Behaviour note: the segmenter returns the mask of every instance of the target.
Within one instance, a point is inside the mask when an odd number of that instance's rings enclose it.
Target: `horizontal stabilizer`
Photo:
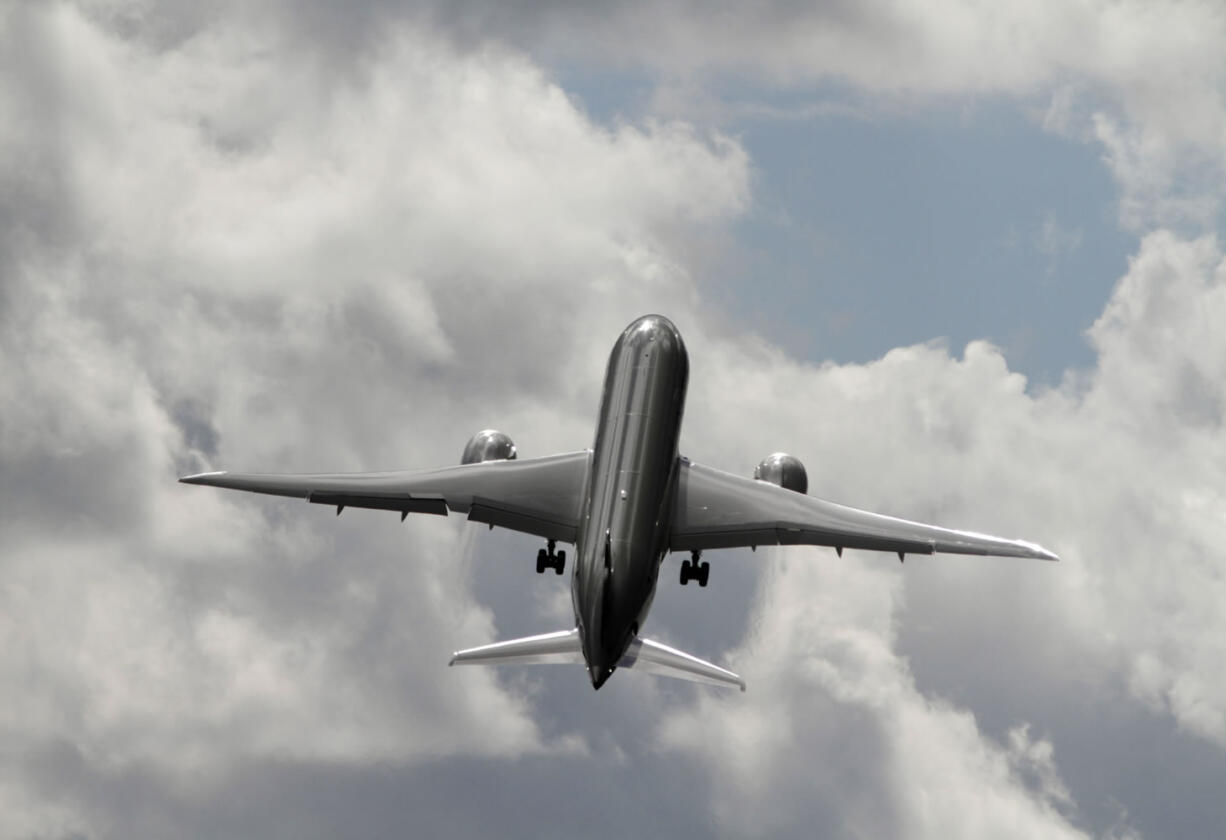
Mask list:
[[[619,667],[675,678],[715,685],[736,686],[745,691],[745,682],[741,677],[732,672],[676,649],[648,639],[634,639],[619,663]]]
[[[567,631],[561,631],[505,641],[459,651],[453,655],[450,664],[584,664],[579,633],[577,628]]]
[[[585,664],[578,629],[538,635],[495,643],[455,652],[449,664]],[[703,660],[649,639],[634,639],[618,663],[618,667],[664,676],[715,685],[736,686],[745,691],[745,683],[738,675]]]

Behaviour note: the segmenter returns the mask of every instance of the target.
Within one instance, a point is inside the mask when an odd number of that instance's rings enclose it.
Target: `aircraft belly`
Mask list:
[[[585,657],[593,673],[594,685],[605,679],[638,631],[653,597],[659,563],[667,544],[671,491],[677,457],[677,443],[689,363],[675,328],[665,322],[644,319],[628,328],[615,346],[609,360],[587,493],[587,514],[580,527],[572,594]]]

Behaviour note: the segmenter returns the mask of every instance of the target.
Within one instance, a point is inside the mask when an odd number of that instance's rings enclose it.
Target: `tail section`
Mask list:
[[[585,665],[578,628],[570,630],[544,634],[506,641],[460,651],[454,654],[450,664],[570,664]],[[735,673],[663,644],[647,639],[634,639],[618,663],[617,667],[713,685],[736,686],[745,691],[745,681]]]

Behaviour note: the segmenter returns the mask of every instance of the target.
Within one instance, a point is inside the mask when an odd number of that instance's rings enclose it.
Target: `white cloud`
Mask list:
[[[552,4],[492,4],[476,0],[435,9],[436,16],[467,37],[508,37],[569,62],[603,62],[607,67],[652,67],[661,84],[650,103],[662,112],[720,120],[770,112],[770,94],[767,106],[719,103],[727,88],[743,91],[745,80],[757,80],[768,91],[810,92],[817,82],[867,93],[866,112],[888,103],[905,109],[999,95],[1050,102],[1042,121],[1049,130],[1099,142],[1121,189],[1120,220],[1139,232],[1158,225],[1212,225],[1226,184],[1226,67],[1219,55],[1226,37],[1226,16],[1217,2],[1194,2],[1157,6],[1144,0],[1097,0],[982,3],[958,0],[911,4],[894,2],[798,4],[782,2],[758,4],[671,2],[648,10],[631,3],[559,8]],[[828,95],[796,105],[793,114],[820,113],[847,106],[842,97]]]
[[[1084,837],[1058,810],[1071,803],[1052,762],[1050,743],[1031,740],[1024,728],[1015,731],[1004,746],[983,738],[970,714],[917,692],[907,665],[894,650],[897,602],[902,593],[901,581],[890,567],[850,552],[844,561],[805,549],[774,551],[748,640],[731,658],[751,684],[747,698],[710,694],[663,722],[662,742],[697,755],[715,780],[714,804],[723,830],[733,835],[800,833],[817,813],[815,831],[843,836],[969,837]]]
[[[581,737],[542,735],[523,693],[501,687],[494,671],[445,669],[451,650],[493,638],[492,613],[473,601],[455,525],[357,513],[343,518],[179,486],[175,475],[207,466],[305,470],[430,465],[492,419],[525,430],[521,449],[588,444],[587,416],[595,402],[587,335],[581,353],[561,354],[587,324],[610,336],[650,298],[668,302],[692,294],[669,254],[669,238],[735,214],[747,199],[747,163],[736,143],[668,123],[606,131],[591,125],[535,66],[504,49],[458,55],[411,28],[392,33],[364,79],[321,76],[308,58],[280,49],[275,34],[224,21],[164,50],[123,38],[65,4],[11,10],[3,39],[30,72],[5,73],[0,91],[6,122],[0,180],[7,226],[0,350],[0,438],[5,682],[23,687],[0,715],[0,739],[31,761],[51,742],[70,742],[93,774],[150,766],[176,780],[200,780],[252,760],[413,763],[449,755],[515,755],[582,750]],[[12,810],[37,824],[45,796],[14,779],[4,796],[29,799]]]
[[[1072,377],[1060,388],[1031,394],[994,347],[975,341],[958,360],[937,344],[898,349],[870,365],[805,366],[756,341],[690,340],[704,373],[696,375],[689,411],[706,433],[688,444],[692,456],[746,473],[756,455],[783,446],[809,463],[811,492],[884,512],[1041,540],[1064,556],[1059,565],[933,557],[910,559],[904,568],[874,555],[795,549],[774,554],[744,643],[730,658],[751,684],[747,699],[710,696],[672,714],[662,729],[665,742],[699,758],[712,776],[719,813],[733,834],[751,830],[745,821],[773,814],[779,831],[801,829],[800,800],[839,822],[848,835],[1045,835],[1074,831],[1065,820],[1076,808],[1056,769],[1060,745],[1015,728],[995,743],[964,710],[918,690],[896,635],[905,621],[912,652],[927,662],[925,645],[940,644],[950,670],[926,675],[926,682],[960,697],[998,693],[993,714],[1047,715],[1071,704],[1107,711],[1126,701],[1115,686],[1219,748],[1226,747],[1226,681],[1214,663],[1226,658],[1222,545],[1226,498],[1220,491],[1224,387],[1216,327],[1226,316],[1226,264],[1213,237],[1187,241],[1165,231],[1146,238],[1091,334],[1100,359],[1088,377]]]

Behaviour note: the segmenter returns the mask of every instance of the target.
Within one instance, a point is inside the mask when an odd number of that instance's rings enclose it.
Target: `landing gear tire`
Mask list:
[[[680,568],[679,581],[682,586],[686,585],[692,580],[697,581],[701,587],[706,587],[709,579],[710,567],[708,562],[700,562],[700,551],[691,551],[691,558],[683,561]]]
[[[538,574],[543,574],[546,569],[553,569],[557,575],[562,575],[565,566],[566,554],[564,551],[554,552],[555,543],[551,540],[548,544],[548,548],[542,548],[537,552],[536,570]]]

